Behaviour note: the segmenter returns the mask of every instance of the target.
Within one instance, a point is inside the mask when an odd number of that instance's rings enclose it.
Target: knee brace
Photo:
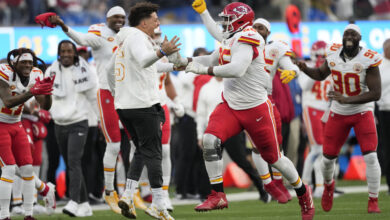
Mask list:
[[[32,165],[31,164],[29,165],[20,166],[19,168],[21,177],[23,178],[21,179],[30,178],[34,176],[34,170]]]
[[[1,168],[2,173],[1,176],[2,179],[6,179],[3,181],[12,182],[13,182],[15,178],[15,175],[16,165],[7,165]]]
[[[203,152],[203,156],[206,162],[207,161],[214,161],[221,160],[222,158],[221,140],[217,137],[211,134],[206,133],[203,137],[203,145],[204,147]]]

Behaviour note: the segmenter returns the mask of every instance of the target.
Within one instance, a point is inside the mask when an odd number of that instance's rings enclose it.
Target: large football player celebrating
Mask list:
[[[272,81],[279,67],[283,69],[281,75],[283,83],[287,83],[297,76],[299,70],[297,66],[293,64],[290,57],[292,53],[290,49],[286,43],[279,41],[271,41],[265,45],[264,57],[266,65],[266,70],[270,75],[267,85],[267,89],[268,97],[272,103],[277,129],[277,134],[279,146],[282,146],[282,124],[279,111],[273,101],[272,96]],[[252,155],[253,160],[255,163],[261,178],[264,184],[264,188],[280,203],[285,203],[292,199],[290,194],[283,184],[282,175],[276,168],[272,167],[274,181],[272,181],[269,171],[268,165],[257,151],[258,150],[254,149]],[[217,23],[213,20],[208,11],[204,0],[195,0],[192,6],[200,15],[203,22],[210,33],[217,41],[221,42],[223,39],[223,34]],[[253,27],[264,39],[267,43],[267,39],[271,32],[271,26],[269,22],[262,18],[258,18],[253,23]]]
[[[114,107],[114,100],[109,90],[105,68],[117,47],[115,40],[116,35],[125,23],[125,13],[124,9],[116,5],[107,12],[107,24],[95,24],[90,26],[87,34],[77,32],[63,23],[61,18],[57,16],[52,16],[48,19],[52,24],[56,24],[60,26],[65,33],[79,45],[88,46],[92,48],[92,54],[96,62],[99,81],[98,102],[100,112],[101,126],[107,143],[107,147],[103,158],[104,168],[105,190],[105,200],[114,211],[120,213],[119,207],[117,206],[118,198],[117,194],[114,189],[114,178],[117,156],[120,150],[121,135],[119,125],[119,118]]]
[[[326,52],[326,60],[324,64],[318,68],[309,68],[305,63],[301,62],[298,64],[301,70],[315,80],[325,80],[331,73],[334,91],[328,92],[328,97],[333,100],[331,106],[331,111],[325,126],[323,148],[322,172],[324,177],[324,190],[322,198],[322,208],[326,211],[330,211],[332,207],[335,183],[333,179],[336,159],[342,146],[346,140],[351,128],[354,128],[366,165],[367,172],[366,172],[369,196],[368,205],[368,213],[376,213],[380,212],[378,205],[378,196],[380,181],[381,171],[376,152],[377,144],[377,134],[373,115],[374,101],[378,100],[381,95],[381,83],[379,70],[378,66],[382,60],[381,56],[377,52],[358,46],[361,39],[360,28],[354,24],[350,24],[346,26],[343,35],[343,44],[334,44],[329,47]]]
[[[41,59],[37,58],[32,50],[25,48],[20,48],[8,52],[7,59],[8,64],[0,64],[0,164],[2,172],[0,180],[0,204],[1,210],[0,215],[0,219],[10,219],[9,206],[11,197],[12,185],[15,178],[16,164],[19,166],[20,175],[23,180],[22,187],[22,192],[24,201],[25,219],[32,220],[33,210],[35,179],[32,164],[32,158],[29,141],[26,133],[21,123],[21,114],[23,110],[24,103],[32,97],[36,99],[42,108],[48,110],[51,106],[51,93],[54,80],[49,77],[43,79],[43,74],[41,70],[37,68],[37,61],[44,63]],[[48,191],[47,185],[43,187]],[[13,55],[13,60],[10,59]]]
[[[314,206],[309,188],[303,184],[292,162],[287,157],[282,157],[279,151],[275,121],[272,104],[267,97],[267,84],[269,80],[269,75],[265,70],[265,63],[263,53],[265,42],[259,33],[251,27],[254,17],[254,11],[246,4],[236,2],[227,5],[219,16],[223,18],[224,38],[219,48],[210,55],[184,59],[180,59],[177,65],[185,65],[189,62],[186,68],[186,72],[192,72],[198,74],[207,74],[224,78],[223,103],[219,104],[210,116],[208,125],[203,138],[203,151],[207,171],[211,182],[212,190],[206,201],[196,207],[195,211],[204,211],[227,208],[228,204],[223,188],[221,143],[245,129],[265,161],[278,169],[292,185],[296,191],[301,209],[302,219],[312,219],[314,215]]]

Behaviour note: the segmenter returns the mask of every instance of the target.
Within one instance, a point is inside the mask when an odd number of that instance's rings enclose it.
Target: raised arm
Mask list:
[[[49,21],[54,24],[56,24],[60,26],[65,34],[73,40],[79,45],[92,47],[92,48],[96,49],[100,47],[101,45],[101,41],[102,39],[98,36],[94,34],[90,33],[81,33],[74,30],[67,26],[59,16],[51,16],[50,18],[49,16]]]
[[[1,80],[0,81],[0,97],[4,104],[6,108],[12,108],[21,104],[22,104],[32,97],[33,95],[30,91],[17,95],[12,95],[9,85],[5,82]]]
[[[297,65],[300,69],[303,72],[310,77],[315,80],[321,81],[327,78],[331,73],[330,69],[329,69],[327,61],[326,61],[318,68],[312,68],[308,67],[304,61],[298,61]]]
[[[221,42],[223,38],[223,34],[221,29],[219,25],[214,21],[207,9],[207,6],[205,0],[195,0],[192,5],[193,9],[200,14],[201,19],[208,31],[217,41]]]

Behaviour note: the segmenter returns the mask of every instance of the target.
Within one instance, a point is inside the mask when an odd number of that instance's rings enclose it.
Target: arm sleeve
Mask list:
[[[279,66],[283,68],[281,69],[288,70],[292,70],[296,72],[298,76],[299,72],[300,72],[298,67],[294,64],[293,63],[290,57],[285,55],[284,56],[283,55],[279,61]]]
[[[157,67],[157,72],[172,72],[173,70],[173,68],[174,64],[172,63],[168,63],[158,62],[156,63]]]
[[[218,50],[214,50],[212,54],[203,56],[193,57],[193,62],[199,63],[206,66],[217,66],[218,64],[218,58],[219,54]]]
[[[101,45],[101,38],[98,36],[94,34],[90,33],[81,33],[74,30],[69,27],[68,28],[68,32],[65,32],[65,34],[71,38],[73,40],[79,45],[92,47],[92,48],[96,49],[100,47]]]
[[[89,103],[92,109],[95,114],[95,115],[99,116],[100,113],[99,113],[97,101],[97,88],[96,86],[92,88],[83,92]]]
[[[148,49],[146,45],[145,44],[145,39],[135,36],[135,38],[131,39],[129,42],[128,47],[130,51],[130,52],[138,63],[144,68],[146,68],[154,64],[154,63],[160,59],[157,55],[156,51],[154,50]]]
[[[201,140],[203,136],[205,130],[207,126],[207,105],[205,99],[205,90],[203,89],[201,89],[198,100],[197,107],[196,115],[197,131],[198,140]]]
[[[219,66],[214,67],[213,71],[215,75],[220,77],[227,78],[238,78],[244,75],[247,69],[250,65],[252,61],[253,51],[252,46],[247,44],[243,44],[239,43],[236,47],[232,48],[232,53],[231,62],[227,64]]]
[[[108,84],[111,92],[113,92],[115,89],[115,63],[116,53],[115,53],[111,56],[110,60],[107,65],[105,69],[107,76]]]
[[[219,26],[213,19],[207,9],[201,14],[200,15],[201,19],[209,33],[213,36],[213,38],[220,42],[222,41],[223,37],[223,33]]]

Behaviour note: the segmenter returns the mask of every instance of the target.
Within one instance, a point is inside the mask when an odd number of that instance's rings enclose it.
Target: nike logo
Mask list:
[[[263,116],[259,118],[256,118],[256,122],[259,122],[263,117]]]
[[[367,113],[368,112],[361,112],[361,115],[363,115]]]
[[[78,136],[83,136],[85,134],[81,132],[80,133],[79,131]]]
[[[248,34],[248,36],[252,36],[256,34]]]

